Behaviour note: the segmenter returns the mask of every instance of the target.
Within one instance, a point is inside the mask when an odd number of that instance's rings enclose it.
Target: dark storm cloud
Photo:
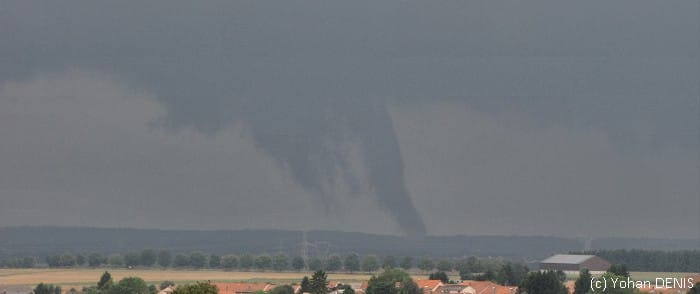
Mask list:
[[[408,195],[404,157],[389,106],[457,102],[498,117],[522,115],[533,121],[533,126],[563,126],[570,129],[599,130],[611,138],[616,152],[641,152],[664,155],[679,147],[685,153],[698,147],[698,1],[587,1],[579,3],[502,1],[444,2],[392,1],[378,3],[367,1],[327,2],[287,1],[214,1],[200,4],[186,1],[157,1],[141,3],[78,1],[56,2],[16,1],[0,5],[0,81],[8,82],[28,79],[40,73],[59,73],[74,69],[106,73],[130,87],[153,94],[166,111],[155,124],[176,129],[190,128],[213,136],[232,126],[243,125],[257,147],[288,169],[294,181],[332,207],[337,200],[331,196],[339,178],[343,178],[351,191],[361,194],[363,180],[376,195],[378,205],[392,215],[406,233],[423,235],[425,227],[412,199],[427,199],[429,195]],[[344,146],[355,144],[366,172],[354,171]],[[433,144],[452,144],[455,133],[443,133]],[[692,188],[683,194],[692,200]]]

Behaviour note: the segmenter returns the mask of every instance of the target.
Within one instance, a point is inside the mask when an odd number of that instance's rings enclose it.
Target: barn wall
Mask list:
[[[585,261],[581,264],[581,268],[585,268],[589,270],[590,271],[606,271],[611,265],[611,263],[599,257],[595,256]]]
[[[540,270],[552,270],[573,271],[578,271],[579,269],[579,265],[577,264],[572,264],[552,263],[541,263],[540,266]]]

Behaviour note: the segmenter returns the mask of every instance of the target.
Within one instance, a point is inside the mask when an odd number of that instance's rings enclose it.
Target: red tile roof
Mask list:
[[[458,285],[469,286],[475,289],[477,294],[509,294],[517,292],[517,287],[513,286],[504,286],[496,284],[490,281],[478,281],[466,280]]]
[[[219,290],[219,294],[232,294],[249,293],[253,293],[259,291],[268,291],[272,289],[274,285],[262,283],[215,283]]]
[[[415,281],[419,288],[423,289],[428,291],[430,293],[424,293],[427,294],[431,293],[436,290],[436,288],[444,284],[439,280],[417,280]]]

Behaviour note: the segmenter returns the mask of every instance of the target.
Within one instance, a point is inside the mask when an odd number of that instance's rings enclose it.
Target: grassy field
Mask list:
[[[289,283],[298,283],[305,275],[310,277],[313,273],[305,272],[234,272],[207,270],[175,270],[107,269],[115,281],[130,276],[138,276],[150,283],[157,284],[165,280],[173,281],[179,284],[190,283],[197,281],[228,282],[267,282],[276,284]],[[0,269],[0,288],[12,286],[32,286],[41,282],[73,287],[79,287],[96,284],[105,269]],[[348,282],[348,283],[366,281],[371,277],[367,274],[328,273],[329,280]]]

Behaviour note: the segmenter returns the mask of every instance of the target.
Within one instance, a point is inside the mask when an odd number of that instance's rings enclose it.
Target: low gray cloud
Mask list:
[[[408,185],[421,212],[426,218],[430,232],[437,234],[471,233],[486,234],[548,234],[579,237],[594,236],[650,236],[695,238],[698,220],[698,156],[696,152],[676,146],[662,152],[622,149],[615,145],[613,135],[591,128],[572,128],[559,125],[541,125],[536,119],[506,113],[495,115],[477,111],[463,103],[436,103],[438,104],[404,106],[395,111],[402,151],[406,159]]]
[[[151,94],[125,87],[108,75],[86,71],[72,71],[61,74],[42,75],[22,81],[6,83],[0,86],[0,136],[3,142],[0,152],[3,167],[0,172],[0,222],[4,225],[42,225],[208,229],[271,228],[304,229],[328,229],[341,228],[399,233],[398,227],[373,228],[372,223],[387,220],[370,196],[354,194],[341,199],[332,207],[326,207],[296,183],[285,168],[255,148],[249,134],[239,128],[226,128],[213,135],[200,132],[191,128],[168,130],[156,124],[166,111]],[[340,186],[337,193],[344,193]]]

